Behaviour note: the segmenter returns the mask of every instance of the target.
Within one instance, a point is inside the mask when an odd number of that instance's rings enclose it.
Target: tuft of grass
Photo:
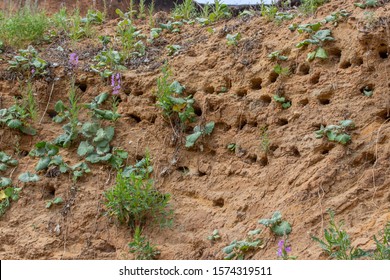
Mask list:
[[[128,244],[130,253],[134,254],[136,260],[155,260],[160,255],[160,251],[153,245],[143,236],[142,235],[142,231],[140,227],[136,227],[134,234],[133,241]]]
[[[2,19],[0,18],[0,40],[4,42],[4,44],[17,48],[25,47],[32,43],[37,44],[44,40],[44,36],[49,27],[49,19],[43,11],[36,11],[27,6],[26,6],[14,14],[9,14]]]
[[[328,2],[330,1],[328,0],[302,0],[301,3],[300,9],[303,13],[308,14],[314,14],[318,8],[319,7]]]

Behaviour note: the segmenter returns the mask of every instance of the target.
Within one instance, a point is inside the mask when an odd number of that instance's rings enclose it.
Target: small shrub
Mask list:
[[[377,238],[378,237],[374,236],[374,240],[376,244],[376,248],[373,255],[374,259],[379,260],[390,260],[390,222],[388,222],[385,226],[384,230],[381,234],[383,235],[382,240],[377,239]]]
[[[367,256],[367,252],[366,252],[359,248],[355,248],[351,246],[351,241],[346,231],[342,230],[343,223],[337,224],[334,219],[335,215],[333,211],[329,210],[328,212],[330,217],[329,227],[324,230],[324,236],[325,240],[319,239],[318,237],[312,236],[313,240],[319,243],[319,245],[323,250],[332,259],[345,260],[349,260],[358,259],[362,257]]]
[[[153,245],[151,245],[149,241],[147,241],[145,237],[142,236],[141,227],[137,226],[134,233],[133,241],[128,244],[130,253],[134,254],[136,260],[155,260],[160,255],[160,251]]]

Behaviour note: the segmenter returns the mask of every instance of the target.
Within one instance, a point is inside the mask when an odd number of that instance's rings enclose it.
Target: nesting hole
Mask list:
[[[368,84],[368,85],[361,87],[360,92],[363,95],[367,95],[364,93],[372,92],[373,94],[374,88],[375,88],[373,84]]]
[[[145,93],[141,90],[135,90],[133,93],[134,96],[141,96]]]
[[[318,72],[314,74],[310,79],[310,83],[313,84],[317,84],[319,82],[321,75],[322,74]]]
[[[325,97],[322,97],[318,99],[320,104],[323,105],[329,105],[330,103],[330,99]]]
[[[53,199],[55,196],[55,191],[56,193],[54,186],[49,185],[45,185],[43,191],[43,198],[46,199]]]
[[[196,105],[194,107],[194,112],[198,117],[202,116],[202,110],[200,106]]]
[[[387,46],[385,44],[381,44],[381,45],[378,52],[380,58],[383,59],[387,59],[389,54],[389,50]]]
[[[359,58],[354,59],[353,64],[357,66],[361,66],[363,63],[364,62],[362,58],[361,57],[357,57]]]
[[[265,104],[268,105],[272,102],[272,98],[270,96],[266,95],[262,95],[260,98],[260,101]]]
[[[322,146],[319,150],[319,153],[323,155],[328,155],[331,150],[335,147],[332,143],[331,145],[326,145]]]
[[[138,116],[134,114],[128,114],[127,117],[131,119],[132,119],[138,123],[142,122],[141,121],[141,118]]]
[[[79,88],[82,92],[86,92],[87,88],[87,84],[84,82],[78,82],[80,83],[76,83],[75,86]]]
[[[272,144],[269,148],[269,150],[273,152],[277,150],[279,147],[278,145],[274,144]]]
[[[344,61],[340,63],[340,68],[342,69],[346,69],[352,66],[351,62],[348,60],[349,61]]]
[[[338,63],[340,61],[342,53],[341,49],[337,48],[331,48],[329,51],[329,55],[334,57]]]
[[[300,106],[305,107],[309,102],[307,98],[300,100],[298,103]]]
[[[279,120],[278,118],[277,124],[280,126],[284,126],[288,124],[288,120],[284,118],[280,118]]]
[[[157,97],[154,95],[152,95],[148,97],[151,104],[155,104],[157,100]]]
[[[377,116],[384,120],[385,121],[389,120],[390,118],[390,111],[389,109],[385,109],[383,110],[378,113],[377,112]]]
[[[207,86],[204,88],[204,92],[208,94],[213,94],[215,92],[215,88],[212,86]]]
[[[224,200],[223,198],[219,198],[214,200],[213,201],[213,206],[222,208],[224,205]]]
[[[301,155],[298,149],[294,146],[294,147],[291,148],[291,154],[295,157],[300,157]]]
[[[238,89],[236,93],[237,96],[239,97],[243,97],[247,95],[247,90],[245,89]]]
[[[269,80],[271,83],[275,83],[277,79],[279,76],[280,75],[274,72],[273,72],[272,73],[271,72],[269,76]]]
[[[248,159],[249,159],[251,163],[255,163],[257,160],[257,155],[255,154],[250,154],[248,155]]]
[[[176,170],[184,174],[188,174],[189,172],[189,168],[185,166],[181,166],[176,169]]]
[[[309,64],[305,63],[300,65],[299,66],[298,71],[300,75],[308,75],[310,71],[310,67]]]
[[[50,118],[55,118],[53,117],[57,116],[57,112],[54,110],[47,110],[47,113]]]
[[[268,157],[265,155],[261,157],[258,161],[260,165],[264,167],[265,166],[267,166],[269,162],[268,161]]]
[[[18,157],[21,158],[28,156],[29,152],[30,151],[24,150],[20,150],[18,154]]]
[[[247,124],[247,121],[245,117],[243,119],[242,117],[239,121],[238,127],[241,131]]]
[[[250,80],[251,88],[251,89],[256,90],[260,90],[262,87],[262,79],[260,78],[254,78]]]

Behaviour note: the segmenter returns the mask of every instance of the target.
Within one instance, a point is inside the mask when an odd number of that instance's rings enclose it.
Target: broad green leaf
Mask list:
[[[53,204],[59,204],[63,203],[63,199],[60,197],[56,197],[55,199],[54,197]]]
[[[25,183],[30,182],[36,182],[40,180],[39,176],[35,174],[31,174],[30,172],[27,172],[20,174],[18,178],[18,180]]]
[[[320,47],[316,50],[315,55],[316,58],[327,59],[328,57],[327,53],[324,48]]]
[[[52,205],[54,203],[52,201],[48,201],[46,204],[45,208],[49,209]]]
[[[54,108],[57,113],[61,113],[65,111],[66,109],[66,108],[63,102],[61,101],[63,100],[60,100],[55,104],[55,108]]]
[[[210,122],[205,125],[204,132],[206,135],[210,135],[212,133],[215,126],[215,122],[211,121],[213,122]]]
[[[189,148],[193,146],[194,146],[195,143],[202,134],[201,132],[196,132],[192,134],[191,134],[186,137],[186,142],[185,147]]]
[[[272,232],[276,234],[274,235],[282,236],[290,234],[292,230],[291,227],[291,225],[286,221],[282,221],[282,222],[274,224],[271,228]]]
[[[2,163],[0,163],[0,171],[2,172],[7,170],[8,168],[8,166],[6,164]]]
[[[37,134],[35,133],[37,133],[35,129],[31,127],[27,127],[23,126],[19,128],[22,133],[33,136]]]
[[[344,121],[340,121],[340,125],[345,128],[354,128],[355,126],[355,124],[353,120],[342,120]]]
[[[94,152],[94,147],[87,142],[89,141],[82,141],[79,146],[77,152],[78,155],[82,157],[86,155],[88,155]]]
[[[170,91],[171,91],[178,94],[182,94],[185,88],[185,86],[182,86],[179,82],[175,81],[169,86]]]
[[[38,163],[36,167],[35,168],[36,171],[39,171],[47,168],[48,167],[51,160],[51,158],[49,157],[43,157],[45,158],[41,158]]]
[[[85,160],[92,163],[107,162],[112,156],[112,154],[108,154],[104,156],[100,156],[97,154],[92,154],[88,156]]]
[[[1,188],[9,186],[12,184],[12,180],[10,178],[0,177],[0,186]]]
[[[261,233],[261,229],[258,229],[250,231],[249,230],[248,235],[256,235],[260,233]]]
[[[16,119],[12,119],[8,121],[7,124],[10,128],[17,129],[21,128],[22,126],[22,122],[20,120]]]
[[[335,137],[335,141],[344,145],[345,145],[351,141],[351,136],[348,136],[350,135],[343,133],[345,134],[338,135]]]
[[[91,138],[91,137],[95,136],[99,128],[99,125],[97,123],[93,123],[87,122],[83,124],[82,129],[81,131],[83,135],[87,138]]]
[[[316,56],[316,51],[312,51],[314,52],[309,52],[307,56],[307,60],[310,61],[314,60],[314,59]]]

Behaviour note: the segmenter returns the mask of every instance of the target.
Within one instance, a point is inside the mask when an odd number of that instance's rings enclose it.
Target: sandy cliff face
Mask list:
[[[129,150],[129,164],[134,164],[149,149],[154,165],[154,179],[158,190],[171,193],[174,212],[174,223],[171,229],[146,228],[144,232],[161,251],[161,259],[214,259],[223,257],[221,249],[232,241],[244,239],[248,231],[261,227],[257,220],[270,217],[278,209],[293,228],[289,238],[293,254],[300,259],[324,258],[318,246],[311,240],[310,235],[321,235],[328,222],[327,208],[335,209],[337,221],[342,219],[354,244],[369,250],[375,248],[372,238],[390,219],[390,122],[390,60],[389,56],[390,32],[389,4],[374,9],[374,17],[367,18],[365,11],[355,7],[352,1],[332,1],[319,9],[315,16],[277,23],[266,21],[263,17],[235,18],[206,27],[184,25],[179,34],[166,33],[148,47],[146,59],[131,60],[123,74],[119,110],[123,117],[117,122],[114,145]],[[115,184],[115,173],[107,166],[92,165],[92,174],[82,179],[75,190],[67,174],[51,178],[41,174],[42,180],[35,185],[24,187],[20,198],[0,221],[0,258],[5,259],[15,258],[52,259],[113,259],[130,258],[127,246],[133,234],[128,228],[118,226],[104,215],[103,192]],[[99,42],[88,39],[75,44],[59,41],[38,48],[43,58],[61,65],[52,70],[52,75],[59,78],[57,82],[38,80],[35,84],[41,115],[49,102],[49,113],[57,101],[66,98],[70,82],[65,68],[69,52],[78,52],[81,62],[77,78],[83,102],[89,102],[102,91],[110,91],[110,86],[97,75],[87,71],[94,57],[102,48]],[[186,86],[185,93],[194,97],[197,120],[178,138],[156,105],[156,82],[164,61],[169,61],[174,79]],[[313,23],[342,8],[350,11],[352,15],[336,24],[326,24],[335,40],[324,45],[330,58],[308,62],[307,55],[312,49],[294,47],[306,37],[287,28],[292,23]],[[38,137],[27,137],[8,129],[0,131],[0,149],[18,155],[15,150],[29,152],[37,141],[52,140],[61,133],[61,125],[54,124],[48,113],[38,127]],[[337,124],[344,119],[352,119],[357,126],[350,133],[352,140],[348,146],[316,138],[314,132],[324,125]],[[1,108],[9,107],[20,93],[18,85],[7,72],[7,60],[14,54],[11,50],[0,64]],[[216,124],[213,133],[193,149],[185,149],[183,139],[194,127],[212,121]],[[254,259],[275,259],[278,239],[264,228],[265,248],[247,256]],[[278,75],[273,71],[276,63],[267,56],[276,49],[289,58],[280,65],[289,68],[290,75]],[[19,155],[20,165],[12,174],[14,178],[26,170],[33,171],[37,160]],[[60,151],[67,163],[76,162],[77,145]],[[114,34],[117,22],[113,20],[97,28],[98,34]],[[62,196],[67,203],[45,210],[45,202],[55,196]],[[237,47],[227,46],[226,35],[240,32],[242,36]],[[182,46],[179,55],[167,56],[166,46],[174,44]],[[275,95],[284,96],[292,103],[286,110],[273,99]],[[206,239],[217,228],[222,236],[220,241],[212,243]],[[134,22],[146,34],[150,34],[147,22]],[[65,54],[55,51],[59,44],[65,49]],[[233,152],[226,147],[230,144],[236,144]],[[56,4],[50,3],[48,7],[53,10]],[[365,95],[365,90],[372,93],[371,97]]]

